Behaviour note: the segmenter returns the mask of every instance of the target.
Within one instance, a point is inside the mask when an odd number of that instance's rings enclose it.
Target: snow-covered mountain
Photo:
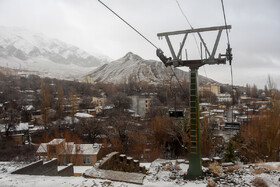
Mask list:
[[[78,78],[90,70],[107,63],[107,61],[93,56],[75,46],[65,43],[56,39],[52,39],[47,37],[42,34],[35,33],[21,28],[11,28],[0,26],[0,66],[16,69],[20,69],[39,72],[47,76],[58,78]]]
[[[165,81],[169,81],[172,73],[171,69],[164,66],[163,62],[152,60],[145,60],[133,53],[129,52],[123,57],[119,59],[108,64],[105,64],[91,72],[88,76],[93,77],[96,82],[115,83],[122,83],[127,82],[130,78],[138,82],[142,81],[147,82],[153,84],[163,83]],[[185,78],[189,81],[189,73],[176,68],[175,72],[178,78],[182,80]],[[215,82],[214,80],[201,76],[199,77],[200,82]]]

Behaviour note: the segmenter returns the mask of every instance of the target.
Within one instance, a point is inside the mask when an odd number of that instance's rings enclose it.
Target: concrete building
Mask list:
[[[142,95],[140,96],[130,96],[130,97],[132,101],[132,107],[131,109],[136,112],[134,113],[137,115],[139,115],[143,117],[147,113],[150,108],[151,103],[152,99],[152,96]]]
[[[208,84],[204,85],[200,85],[199,87],[199,91],[201,94],[203,96],[205,92],[211,92],[217,96],[220,92],[220,86],[217,84]]]

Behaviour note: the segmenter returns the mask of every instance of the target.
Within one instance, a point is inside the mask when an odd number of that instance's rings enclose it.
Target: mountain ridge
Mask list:
[[[20,28],[13,28],[0,26],[0,66],[5,67],[42,72],[44,75],[55,78],[67,78],[75,79],[79,78],[86,73],[90,70],[109,62],[105,60],[98,58],[75,46],[68,44],[57,39],[53,39],[43,35]]]

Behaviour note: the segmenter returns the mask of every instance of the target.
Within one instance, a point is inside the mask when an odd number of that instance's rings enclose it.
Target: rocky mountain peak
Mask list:
[[[88,74],[88,76],[92,77],[95,81],[99,82],[112,83],[121,83],[128,82],[131,77],[134,77],[135,81],[140,82],[147,82],[150,84],[159,84],[165,82],[170,82],[170,76],[172,73],[170,69],[165,67],[163,63],[159,61],[142,59],[141,57],[131,52],[129,52],[123,57],[104,66],[100,67]],[[189,79],[189,73],[176,68],[175,71],[178,77],[182,80],[185,78]],[[204,82],[208,82],[210,79],[205,78],[200,75],[200,81]]]
[[[124,61],[125,62],[129,61],[136,62],[140,60],[143,60],[141,57],[131,52],[128,52],[125,56],[120,59],[120,61]]]

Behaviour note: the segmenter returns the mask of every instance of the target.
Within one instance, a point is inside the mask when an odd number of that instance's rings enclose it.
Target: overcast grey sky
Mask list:
[[[141,56],[143,59],[153,59],[158,60],[154,48],[104,7],[96,0],[0,0],[0,25],[4,26],[21,27],[33,31],[42,33],[49,37],[56,38],[79,47],[89,52],[94,52],[101,53],[115,59],[120,58],[130,51]],[[234,83],[243,86],[247,83],[251,84],[256,83],[259,89],[267,82],[268,73],[280,88],[280,82],[280,0],[224,0],[228,24],[232,25],[232,29],[230,32],[230,39],[233,50],[234,59],[233,63]],[[158,40],[157,33],[162,32],[189,29],[190,28],[180,11],[175,0],[103,0],[103,2],[109,6],[154,43],[165,52],[166,56],[171,56],[165,40]],[[224,25],[221,4],[221,0],[178,0],[183,10],[194,28]],[[206,66],[200,69],[200,74],[216,80],[223,83],[230,83],[230,69],[229,65],[216,65],[214,66]],[[191,35],[188,39],[186,47],[190,56],[194,58],[199,58],[197,49],[194,43],[194,39]],[[218,53],[224,53],[226,46],[226,36],[224,31],[219,46]],[[213,44],[213,39],[216,33],[211,33],[203,35],[210,48]],[[176,37],[173,41],[174,46],[179,46],[180,37]]]

